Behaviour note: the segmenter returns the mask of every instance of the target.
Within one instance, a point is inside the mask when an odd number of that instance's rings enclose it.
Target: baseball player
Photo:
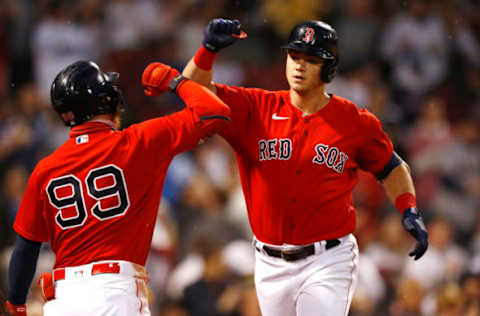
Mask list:
[[[230,109],[217,97],[207,89],[190,80],[185,80],[175,69],[160,63],[151,63],[144,71],[142,79],[146,94],[153,96],[169,90],[178,94],[186,104],[185,109],[171,115],[146,121],[120,131],[115,123],[123,104],[121,92],[115,85],[118,73],[103,73],[94,62],[79,61],[68,66],[57,75],[51,87],[51,100],[54,108],[67,126],[71,127],[70,138],[51,155],[38,163],[30,178],[15,220],[14,228],[18,235],[9,268],[9,289],[7,305],[12,315],[26,315],[26,298],[34,273],[41,243],[49,242],[57,257],[52,274],[43,274],[39,282],[48,301],[44,306],[44,316],[65,315],[150,315],[147,299],[146,285],[148,278],[144,266],[148,255],[163,184],[169,163],[176,154],[191,149],[202,139],[228,125]]]
[[[353,232],[355,228],[356,215],[352,200],[352,191],[356,183],[359,168],[375,175],[383,185],[388,196],[402,214],[404,227],[416,240],[416,248],[409,254],[418,260],[428,248],[427,232],[416,207],[415,192],[407,164],[395,153],[391,141],[374,115],[339,96],[325,93],[325,87],[335,76],[339,60],[336,31],[328,24],[318,21],[302,22],[294,27],[284,48],[286,52],[286,77],[290,88],[286,91],[270,91],[254,88],[234,87],[211,82],[213,62],[218,51],[245,37],[239,22],[223,19],[212,19],[205,30],[203,44],[184,69],[183,75],[208,87],[230,106],[232,123],[220,134],[228,141],[235,151],[256,250],[255,283],[262,314],[266,316],[291,315],[314,316],[339,316],[348,314],[357,278],[358,248]]]

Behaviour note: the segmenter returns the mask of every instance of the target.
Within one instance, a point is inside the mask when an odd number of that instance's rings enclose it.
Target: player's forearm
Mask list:
[[[412,178],[411,177],[408,165],[406,163],[402,163],[395,168],[390,173],[383,181],[383,185],[385,189],[386,193],[390,200],[394,203],[401,194],[410,193],[415,196],[415,190]]]
[[[212,82],[212,78],[213,70],[206,70],[202,69],[195,64],[194,58],[192,58],[187,64],[184,69],[182,73],[183,76],[192,80],[208,88],[216,94],[216,87]]]
[[[36,269],[36,264],[38,259],[41,243],[28,240],[18,235],[14,250],[11,257],[8,275],[8,299],[10,303],[17,305],[25,304],[27,295]]]
[[[406,163],[402,163],[395,168],[391,172],[384,180],[384,185],[387,195],[394,204],[397,210],[402,213],[402,225],[407,232],[417,240],[416,244],[414,249],[408,254],[415,259],[413,260],[418,260],[424,255],[428,248],[428,234],[421,215],[417,208],[416,202],[415,191],[409,168]]]
[[[177,89],[178,96],[185,102],[186,106],[192,109],[197,117],[203,122],[206,129],[207,129],[207,133],[214,132],[224,128],[230,122],[230,108],[211,91],[195,82],[186,79],[186,82]]]

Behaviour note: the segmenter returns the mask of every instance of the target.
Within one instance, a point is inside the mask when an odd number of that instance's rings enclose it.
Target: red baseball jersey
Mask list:
[[[352,191],[357,181],[357,172],[358,168],[374,173],[382,171],[392,156],[393,147],[389,137],[385,134],[379,121],[374,115],[343,98],[333,95],[327,105],[315,113],[308,116],[290,103],[289,91],[268,91],[260,89],[233,87],[217,84],[217,94],[231,109],[231,124],[221,133],[235,150],[250,223],[254,234],[261,241],[272,244],[306,244],[321,240],[336,238],[355,231],[356,216],[352,200]]]
[[[56,256],[55,268],[80,265],[99,260],[125,260],[144,265],[148,255],[165,177],[170,162],[174,155],[194,147],[200,139],[226,125],[226,121],[217,116],[229,115],[213,107],[214,102],[200,102],[199,109],[189,108],[165,117],[157,118],[134,125],[122,131],[115,130],[103,122],[87,122],[71,129],[70,138],[51,155],[38,163],[30,178],[13,226],[17,233],[30,240],[41,242],[49,241]],[[229,109],[218,100],[224,108]]]

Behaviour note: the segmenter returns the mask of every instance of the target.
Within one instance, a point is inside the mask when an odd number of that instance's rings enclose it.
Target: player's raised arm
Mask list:
[[[144,71],[142,77],[142,83],[144,87],[145,94],[149,96],[155,96],[170,90],[178,95],[193,112],[205,125],[204,132],[208,134],[218,131],[226,126],[230,120],[230,108],[213,93],[204,87],[195,82],[184,77],[175,69],[167,65],[157,62],[155,62],[148,65]]]
[[[216,88],[212,82],[212,69],[215,57],[220,50],[233,44],[238,39],[246,38],[246,33],[241,30],[241,25],[238,20],[232,20],[216,18],[211,20],[205,29],[204,34],[204,38],[201,46],[194,57],[188,62],[182,73],[183,76],[192,80],[202,85],[207,87],[214,92],[216,92]]]

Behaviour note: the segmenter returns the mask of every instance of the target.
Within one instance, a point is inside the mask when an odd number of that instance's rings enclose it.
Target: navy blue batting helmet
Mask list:
[[[321,80],[326,83],[331,82],[336,74],[339,60],[337,45],[338,38],[335,29],[328,24],[320,21],[306,21],[298,24],[293,28],[288,39],[287,45],[281,47],[284,48],[309,54],[321,58],[325,60],[323,66],[321,76]]]
[[[52,84],[50,93],[52,106],[62,119],[67,126],[76,126],[90,119],[94,116],[100,114],[114,113],[118,110],[117,107],[123,103],[121,92],[113,83],[118,79],[119,74],[114,72],[105,73],[101,71],[98,65],[91,61],[77,61],[59,72]]]

